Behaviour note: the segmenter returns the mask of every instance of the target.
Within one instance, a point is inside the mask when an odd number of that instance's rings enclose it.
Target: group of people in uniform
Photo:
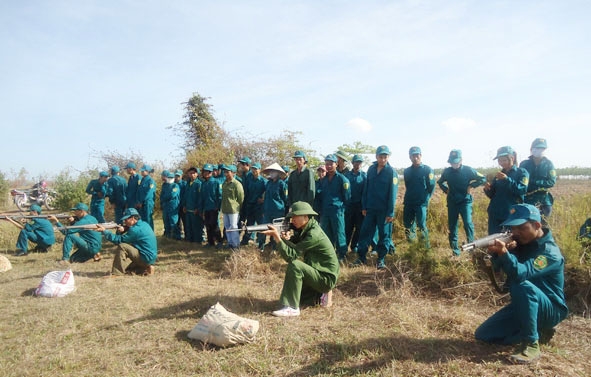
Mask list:
[[[200,243],[206,240],[206,247],[221,247],[223,240],[219,219],[221,215],[228,246],[233,252],[252,241],[262,250],[270,236],[270,243],[288,263],[280,301],[282,307],[272,313],[281,317],[299,316],[301,305],[316,304],[331,306],[333,289],[343,266],[357,267],[367,264],[367,254],[370,247],[377,253],[376,269],[386,269],[385,256],[396,249],[392,237],[399,175],[389,162],[390,148],[382,144],[376,149],[375,160],[364,173],[361,168],[363,157],[357,154],[351,158],[352,169],[346,166],[350,158],[341,151],[326,155],[316,178],[303,151],[293,152],[294,169],[287,176],[286,169],[275,163],[265,168],[244,156],[236,165],[205,165],[200,169],[192,167],[186,171],[163,171],[160,198],[165,237]],[[454,255],[459,255],[458,220],[461,215],[468,243],[474,240],[471,190],[481,186],[490,200],[488,208],[488,233],[493,234],[510,227],[514,238],[509,242],[495,241],[489,248],[495,266],[506,271],[512,302],[482,324],[476,331],[476,338],[489,342],[507,344],[519,343],[518,350],[510,357],[517,362],[529,362],[540,357],[539,341],[550,338],[556,325],[568,314],[563,291],[564,279],[564,260],[545,221],[551,213],[553,200],[549,190],[557,182],[553,163],[543,155],[547,145],[546,140],[539,138],[532,143],[530,157],[518,165],[516,152],[509,145],[499,148],[495,157],[502,169],[490,179],[463,163],[461,150],[454,149],[449,153],[448,166],[436,182],[433,169],[422,163],[422,150],[416,145],[409,149],[410,166],[404,170],[405,192],[403,206],[403,222],[407,241],[422,242],[425,249],[431,248],[426,221],[429,201],[437,185],[447,196],[449,244]],[[151,166],[143,165],[138,176],[134,162],[125,167],[129,177],[127,182],[119,174],[119,168],[114,167],[89,183],[86,191],[92,196],[90,210],[83,202],[74,207],[74,224],[100,224],[92,231],[85,228],[68,229],[52,218],[65,234],[63,260],[73,261],[100,260],[101,236],[120,246],[112,268],[112,275],[133,271],[149,275],[153,273],[157,250],[152,217],[156,193]],[[115,209],[116,234],[104,228],[104,202],[107,197]],[[20,235],[17,247],[26,254],[26,239],[44,246],[51,246],[53,229],[47,237]],[[268,223],[268,229],[254,234],[245,230],[240,240],[240,226]],[[274,219],[284,217],[291,223],[291,230],[280,229],[270,224]],[[30,232],[45,219],[36,219],[22,231]],[[345,263],[349,249],[357,255],[351,264]],[[40,214],[41,209],[34,205],[30,211]],[[79,249],[73,255],[68,252],[75,246]]]

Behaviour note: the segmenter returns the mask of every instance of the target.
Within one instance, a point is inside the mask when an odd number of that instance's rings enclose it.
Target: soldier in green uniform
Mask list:
[[[338,259],[331,242],[313,217],[317,214],[307,202],[296,202],[292,206],[290,211],[287,215],[294,229],[291,237],[289,232],[280,232],[274,227],[269,224],[269,230],[262,233],[272,236],[282,257],[288,264],[283,287],[280,298],[282,309],[276,310],[271,314],[281,317],[291,317],[300,315],[300,306],[319,303],[324,306],[331,306],[332,290],[335,286],[340,272]],[[299,260],[300,256],[304,260]]]

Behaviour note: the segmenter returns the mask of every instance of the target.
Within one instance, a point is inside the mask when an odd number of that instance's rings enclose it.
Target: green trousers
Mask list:
[[[319,300],[322,293],[328,292],[331,288],[328,278],[321,272],[299,260],[294,260],[288,264],[283,287],[280,298],[280,303],[284,306],[289,306],[293,308],[298,308],[302,305],[314,305]]]
[[[111,273],[114,275],[122,275],[126,272],[137,273],[139,274],[144,272],[149,266],[146,262],[142,260],[138,249],[129,244],[122,243],[118,245],[116,254],[114,258]],[[129,259],[131,262],[127,263]],[[127,267],[123,266],[127,265]]]

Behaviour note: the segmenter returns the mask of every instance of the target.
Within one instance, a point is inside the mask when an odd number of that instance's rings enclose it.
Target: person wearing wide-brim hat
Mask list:
[[[343,151],[341,150],[337,150],[334,154],[337,158],[337,164],[336,171],[340,173],[346,176],[346,175],[350,170],[348,166],[347,165],[350,159],[348,155]]]
[[[528,171],[522,168],[518,168],[515,158],[515,152],[513,148],[509,146],[503,146],[498,148],[496,156],[492,159],[497,160],[502,169],[497,173],[491,182],[486,182],[484,186],[484,192],[490,200],[488,208],[488,234],[494,234],[502,231],[501,223],[507,218],[511,206],[515,204],[523,203],[529,180],[529,175]]]
[[[542,225],[540,212],[535,206],[528,204],[517,204],[511,206],[505,219],[501,226],[511,227],[512,241],[505,243],[498,239],[488,246],[488,251],[492,256],[493,267],[504,271],[509,278],[507,282],[511,298],[510,303],[481,324],[474,333],[476,339],[490,343],[508,345],[513,344],[517,345],[516,352],[509,358],[515,363],[529,363],[536,360],[541,356],[540,343],[547,343],[554,334],[554,327],[568,316],[568,310],[564,293],[564,258],[552,235],[552,231]]]
[[[142,177],[137,192],[137,202],[135,207],[138,211],[142,220],[148,223],[152,229],[154,229],[153,216],[156,189],[156,185],[153,179],[150,175],[153,171],[150,165],[145,164],[140,168],[140,173]]]
[[[535,205],[540,210],[542,217],[542,224],[547,225],[547,219],[552,212],[553,198],[549,190],[556,184],[556,172],[553,163],[544,154],[547,148],[547,141],[543,138],[537,138],[532,142],[530,150],[531,154],[528,159],[521,162],[520,167],[528,171],[529,175],[529,179],[527,191],[525,195],[525,203]]]
[[[297,150],[293,155],[293,157],[296,167],[290,174],[287,181],[288,187],[288,200],[290,204],[299,201],[304,201],[313,206],[316,189],[315,186],[314,172],[308,168],[306,154],[302,151]]]
[[[267,177],[268,180],[265,187],[263,210],[263,219],[265,223],[271,223],[274,219],[283,217],[287,211],[288,207],[287,200],[287,184],[282,178],[286,175],[280,164],[274,163],[263,170],[263,174]],[[259,233],[257,240],[259,249],[263,250],[266,238],[266,237],[263,233]],[[271,238],[270,246],[274,248],[276,247],[275,240]]]
[[[295,202],[287,215],[294,229],[292,237],[287,233],[280,234],[276,228],[270,226],[271,230],[262,232],[272,237],[277,244],[277,249],[284,260],[288,263],[282,291],[280,297],[281,309],[274,311],[273,315],[281,317],[291,317],[300,315],[300,310],[303,305],[310,305],[319,304],[329,307],[332,303],[332,290],[336,285],[340,271],[337,257],[331,242],[313,217],[317,214],[307,202]]]
[[[448,220],[448,228],[449,232],[448,237],[450,246],[454,256],[460,256],[460,250],[458,240],[458,220],[461,215],[468,244],[474,240],[474,225],[472,219],[472,211],[473,197],[471,193],[472,189],[483,185],[486,181],[486,177],[471,167],[463,164],[462,151],[458,149],[451,149],[447,162],[452,165],[444,169],[437,183],[446,196]]]
[[[106,171],[101,171],[98,178],[90,181],[87,186],[85,190],[87,194],[91,195],[90,212],[91,215],[101,222],[105,222],[104,213],[104,204],[105,198],[107,194],[107,183],[106,183],[109,178],[109,173]]]
[[[47,252],[47,249],[55,243],[54,229],[50,221],[44,218],[31,218],[29,222],[22,224],[6,216],[6,220],[12,223],[16,226],[21,229],[16,244],[16,252],[15,256],[26,256],[28,253],[28,245],[29,241],[36,244],[35,250],[41,252]],[[30,206],[29,213],[30,216],[37,216],[41,215],[42,209],[39,205],[34,204]]]
[[[157,258],[157,240],[153,230],[146,222],[142,221],[137,210],[133,208],[127,208],[122,217],[122,226],[118,227],[117,233],[110,232],[99,226],[97,229],[107,240],[117,245],[117,250],[114,257],[111,272],[112,276],[122,275],[126,273],[144,275],[152,275],[154,272],[154,264]]]

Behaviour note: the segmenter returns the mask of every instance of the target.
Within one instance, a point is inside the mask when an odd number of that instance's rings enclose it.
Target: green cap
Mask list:
[[[409,156],[411,156],[415,154],[421,154],[421,150],[420,147],[416,146],[414,146],[409,149]]]
[[[299,201],[294,203],[291,207],[289,212],[287,213],[286,217],[289,218],[293,216],[304,215],[318,215],[318,213],[313,210],[309,203],[301,201]]]
[[[384,154],[389,155],[391,154],[390,150],[387,146],[383,145],[380,145],[376,150],[376,155],[379,155]]]
[[[72,211],[77,210],[82,210],[87,212],[88,210],[88,206],[86,204],[82,203],[78,203],[73,207],[71,209]]]
[[[523,224],[528,221],[534,221],[541,222],[541,216],[539,210],[535,206],[528,204],[517,204],[510,207],[509,215],[505,221],[500,226],[518,226]]]
[[[362,156],[361,156],[357,154],[353,156],[352,161],[353,163],[358,162],[362,162],[364,161]]]
[[[497,155],[492,159],[494,160],[499,158],[500,157],[509,156],[509,155],[513,156],[514,155],[514,151],[512,147],[508,146],[502,146],[504,147],[500,147],[497,151]]]
[[[31,205],[29,210],[32,211],[37,212],[35,213],[41,214],[42,210],[42,209],[39,205],[35,204],[34,204],[32,205]]]
[[[204,171],[208,171],[212,172],[214,170],[214,166],[212,164],[208,163],[206,163],[205,165],[204,163],[203,169]]]
[[[536,138],[532,143],[531,148],[540,148],[547,149],[547,144],[546,139],[542,138]]]
[[[125,210],[122,217],[121,216],[121,220],[125,220],[130,217],[135,216],[140,216],[138,212],[135,208],[129,208]]]
[[[461,162],[462,158],[462,154],[461,150],[458,149],[454,149],[450,152],[449,157],[447,162],[451,164],[456,164]]]
[[[307,159],[306,154],[302,151],[298,150],[294,152],[293,158],[302,158],[307,161]]]
[[[109,177],[109,173],[106,171],[102,171],[99,173],[99,177]]]
[[[334,154],[330,154],[326,156],[325,157],[324,161],[332,161],[336,163],[338,160],[336,155]]]

